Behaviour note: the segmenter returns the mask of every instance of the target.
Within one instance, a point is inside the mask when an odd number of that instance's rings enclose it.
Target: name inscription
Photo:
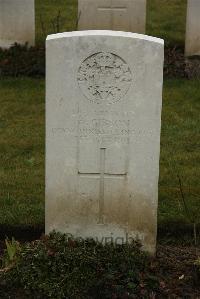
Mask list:
[[[58,137],[64,134],[67,136],[72,136],[81,140],[89,139],[100,144],[109,144],[117,142],[123,144],[128,144],[131,136],[134,136],[135,138],[139,138],[139,136],[144,136],[147,138],[151,137],[154,132],[152,130],[146,129],[134,128],[134,120],[135,116],[126,112],[121,112],[121,113],[112,111],[111,110],[109,114],[108,111],[96,111],[94,117],[90,117],[85,111],[81,111],[79,115],[79,119],[77,121],[76,118],[72,119],[67,119],[65,127],[52,128],[52,133]]]

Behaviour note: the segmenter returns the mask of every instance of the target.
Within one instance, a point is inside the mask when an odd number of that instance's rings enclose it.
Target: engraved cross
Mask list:
[[[108,11],[112,12],[116,10],[117,11],[125,11],[128,9],[126,7],[122,6],[115,6],[111,4],[111,6],[109,7],[98,7],[98,10],[101,11]]]
[[[107,148],[104,147],[100,148],[100,172],[98,173],[88,173],[78,172],[79,175],[83,177],[91,177],[91,176],[99,178],[99,213],[98,217],[99,221],[99,224],[103,224],[104,222],[104,190],[105,190],[104,186],[105,178],[113,177],[117,178],[118,177],[123,177],[127,175],[126,173],[124,174],[116,174],[106,173],[105,170],[106,151],[106,149]]]

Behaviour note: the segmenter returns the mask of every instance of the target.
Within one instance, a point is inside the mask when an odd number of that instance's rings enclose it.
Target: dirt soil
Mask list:
[[[195,299],[200,298],[200,277],[194,265],[194,262],[200,254],[200,247],[197,248],[189,246],[180,246],[158,245],[157,250],[157,254],[156,258],[152,262],[152,267],[156,272],[157,275],[160,279],[160,286],[163,291],[163,296],[159,297],[160,298],[178,298],[190,298]]]

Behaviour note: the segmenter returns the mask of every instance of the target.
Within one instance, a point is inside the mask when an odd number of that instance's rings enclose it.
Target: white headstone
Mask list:
[[[27,41],[30,46],[34,45],[35,41],[35,17],[34,4],[34,0],[0,0],[0,47],[4,48],[8,48],[16,42],[20,44],[25,44]]]
[[[200,0],[188,0],[187,7],[187,13],[186,32],[185,51],[185,55],[188,56],[196,55],[200,55]]]
[[[78,0],[79,30],[111,30],[126,31],[140,33],[145,33],[146,15],[146,0]]]
[[[163,68],[163,40],[143,35],[111,31],[81,31],[52,35],[48,36],[46,46],[46,158],[46,234],[54,229],[63,232],[71,233],[76,237],[92,237],[103,242],[111,238],[116,242],[130,238],[139,238],[147,250],[154,253],[156,242],[157,206],[158,186],[160,138]]]

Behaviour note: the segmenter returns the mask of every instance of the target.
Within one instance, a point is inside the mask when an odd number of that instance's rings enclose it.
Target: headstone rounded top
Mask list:
[[[85,31],[78,31],[66,32],[48,35],[47,37],[47,41],[49,40],[65,38],[70,37],[74,37],[93,36],[111,36],[115,37],[116,36],[120,37],[124,37],[136,39],[145,40],[151,42],[157,43],[162,45],[164,44],[164,40],[160,38],[150,36],[142,34],[127,32],[120,31],[104,30],[87,30]]]

